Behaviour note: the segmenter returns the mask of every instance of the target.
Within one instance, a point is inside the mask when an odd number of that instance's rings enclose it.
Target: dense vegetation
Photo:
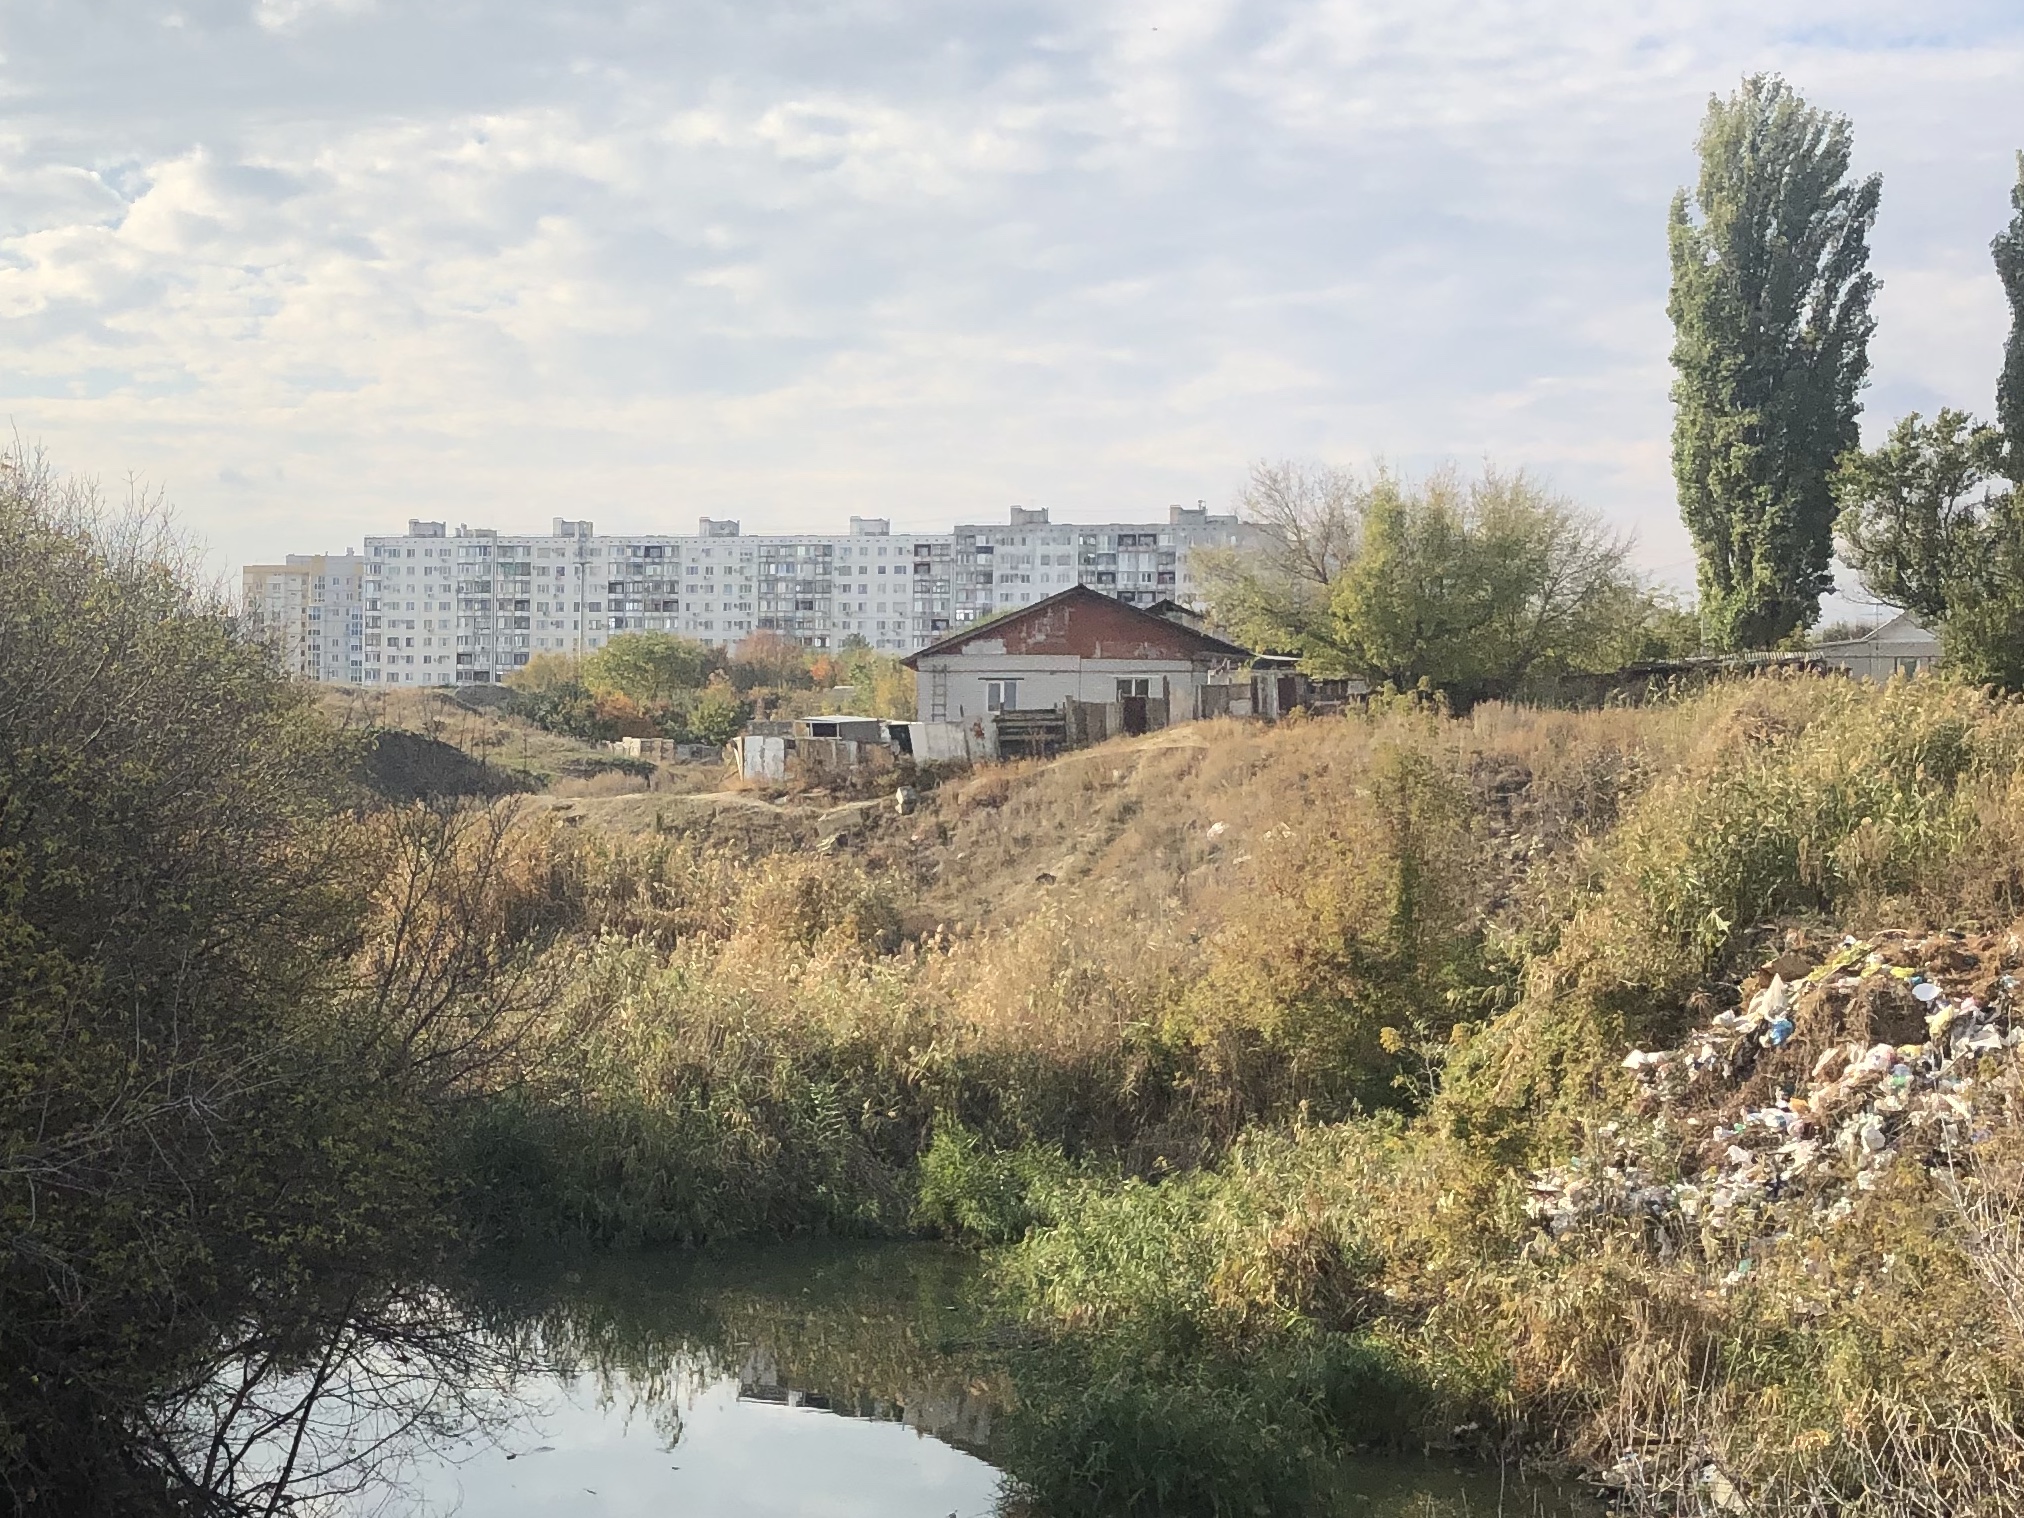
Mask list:
[[[1694,652],[1700,639],[1695,620],[1629,568],[1630,540],[1523,474],[1489,470],[1473,481],[1447,469],[1417,483],[1382,468],[1366,473],[1281,463],[1257,465],[1240,504],[1255,540],[1246,550],[1197,550],[1192,560],[1219,623],[1251,648],[1299,655],[1317,675],[1358,677],[1374,687],[1438,691],[1456,706],[1549,694],[1559,677]]]
[[[509,679],[508,711],[545,729],[585,740],[601,741],[623,736],[660,737],[711,745],[723,745],[754,716],[775,717],[839,711],[896,718],[914,715],[912,676],[893,656],[880,654],[855,637],[832,653],[811,651],[779,633],[758,632],[725,650],[659,631],[612,635],[601,649],[580,660],[560,654],[539,654]]]
[[[2024,633],[2024,329],[2024,156],[2012,198],[2017,213],[1991,249],[2012,314],[1993,427],[1945,407],[1930,424],[1914,414],[1898,422],[1883,445],[1865,453],[1858,428],[1877,281],[1868,268],[1868,238],[1881,205],[1881,177],[1850,178],[1853,138],[1848,119],[1809,106],[1784,80],[1758,74],[1727,100],[1711,100],[1699,139],[1700,182],[1675,196],[1670,223],[1675,421],[1672,453],[1681,511],[1699,555],[1700,614],[1711,644],[1728,649],[1765,648],[1793,641],[1817,620],[1836,545],[1872,596],[1946,632],[1947,661],[1968,678],[2018,685]]]
[[[1867,374],[1876,277],[1868,271],[1868,238],[1881,201],[1881,175],[1851,182],[1852,132],[1848,119],[1809,107],[1784,80],[1749,77],[1731,100],[1710,102],[1698,143],[1702,168],[1696,190],[1675,195],[1669,224],[1675,415],[1673,460],[1683,518],[1697,547],[1702,617],[1711,641],[1723,648],[1769,647],[1813,625],[1821,596],[1832,584],[1833,468],[1858,443],[1859,393]]]
[[[2016,1505],[2024,1173],[2009,1045],[1953,1083],[1973,1152],[1819,1160],[1834,1206],[1697,1229],[1640,1204],[1548,1226],[1532,1203],[1544,1171],[1665,1189],[1696,1176],[1716,1107],[1655,1110],[1625,1051],[1669,1047],[1765,987],[1755,963],[1818,964],[1843,932],[1960,930],[1930,952],[1994,969],[1976,991],[2008,1023],[2024,901],[2024,707],[1957,681],[1760,680],[1588,713],[1385,698],[1344,716],[1257,727],[1218,722],[945,780],[910,816],[868,805],[820,851],[794,833],[721,835],[676,821],[616,836],[503,797],[373,785],[374,758],[236,634],[163,537],[20,462],[0,489],[0,962],[4,962],[0,1471],[18,1509],[73,1513],[268,1508],[313,1448],[305,1393],[347,1365],[403,1366],[387,1404],[461,1352],[427,1293],[481,1246],[561,1240],[601,1247],[814,1234],[940,1235],[987,1253],[995,1311],[1024,1325],[1003,1459],[1038,1509],[1062,1513],[1303,1511],[1326,1503],[1334,1461],[1359,1445],[1458,1449],[1569,1464],[1650,1511],[1998,1513]],[[1777,1104],[1846,1031],[1803,1021],[1749,1100]]]

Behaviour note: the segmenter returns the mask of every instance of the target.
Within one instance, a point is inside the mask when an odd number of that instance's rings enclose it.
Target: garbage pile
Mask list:
[[[1738,1006],[1720,1013],[1676,1049],[1631,1051],[1624,1062],[1642,1095],[1629,1119],[1597,1128],[1588,1154],[1533,1176],[1528,1211],[1551,1239],[1607,1218],[1644,1219],[1658,1250],[1667,1256],[1697,1234],[1709,1252],[1789,1227],[1802,1207],[1829,1226],[1854,1209],[1851,1191],[1867,1191],[1893,1164],[1945,1165],[1985,1136],[1976,1103],[2024,1045],[2024,1018],[2013,1020],[2013,999],[2024,964],[2024,940],[2013,934],[1994,936],[1884,934],[1870,941],[1847,938],[1822,953],[1796,938],[1785,953],[1743,983]],[[1747,1253],[1723,1284],[1734,1286],[1750,1269]]]

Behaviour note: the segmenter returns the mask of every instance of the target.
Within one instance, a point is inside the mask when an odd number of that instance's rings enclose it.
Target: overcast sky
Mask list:
[[[1859,166],[1886,176],[1875,263],[1884,280],[1867,425],[1944,402],[1989,411],[2006,317],[1988,256],[2024,144],[2024,5],[2015,0],[852,0],[829,3],[477,0],[0,0],[0,378],[14,430],[71,469],[161,486],[225,566],[350,544],[418,515],[520,530],[587,515],[603,530],[692,530],[697,515],[741,517],[749,530],[838,530],[853,512],[925,529],[1045,505],[1062,521],[1145,517],[1177,502],[1230,506],[1254,458],[1523,465],[1638,533],[1650,569],[1692,579],[1668,474],[1664,216],[1708,96],[1763,68],[1854,119]]]

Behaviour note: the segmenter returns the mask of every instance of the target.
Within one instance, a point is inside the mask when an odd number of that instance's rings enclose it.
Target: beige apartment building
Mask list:
[[[1175,506],[1164,523],[1055,524],[1045,510],[1013,508],[1004,526],[959,526],[947,532],[895,534],[886,519],[852,517],[847,533],[744,535],[739,521],[702,519],[695,534],[597,535],[591,522],[556,518],[545,535],[412,519],[406,532],[365,539],[361,679],[366,684],[444,685],[497,682],[539,654],[588,655],[622,632],[664,631],[727,647],[759,631],[774,632],[814,649],[834,649],[852,640],[897,656],[915,653],[969,622],[1038,601],[1076,583],[1128,604],[1199,604],[1190,555],[1200,547],[1242,547],[1251,533],[1235,516]]]
[[[274,648],[285,670],[301,678],[330,683],[364,683],[364,606],[365,560],[354,550],[342,554],[288,555],[282,564],[247,565],[242,572],[242,607],[247,626]]]

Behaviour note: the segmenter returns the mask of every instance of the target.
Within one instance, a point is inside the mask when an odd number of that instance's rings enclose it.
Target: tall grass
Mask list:
[[[1790,922],[1839,931],[1883,924],[1997,926],[2017,911],[2019,709],[1958,686],[1920,681],[1880,692],[1810,681],[1721,690],[1692,703],[1698,737],[1605,829],[1534,880],[1515,932],[1531,937],[1514,1006],[1459,1033],[1432,1106],[1412,1121],[1360,1119],[1245,1137],[1215,1169],[1159,1186],[1095,1181],[1049,1194],[1048,1214],[998,1266],[1009,1298],[1065,1339],[1158,1346],[1117,1362],[1149,1367],[1105,1382],[1105,1418],[1134,1429],[1162,1405],[1177,1344],[1205,1375],[1237,1362],[1256,1366],[1255,1388],[1280,1385],[1284,1366],[1321,1350],[1378,1357],[1386,1377],[1371,1406],[1409,1411],[1389,1425],[1395,1439],[1549,1452],[1613,1479],[1635,1507],[1681,1512],[1852,1513],[2014,1511],[2017,1410],[2024,1364],[2003,1304],[2017,1273],[2018,1132],[2008,1126],[1988,1136],[1969,1204],[1954,1180],[1896,1167],[1843,1218],[1821,1217],[1757,1246],[1740,1279],[1731,1254],[1658,1242],[1630,1219],[1551,1242],[1523,1217],[1526,1159],[1579,1146],[1585,1128],[1621,1115],[1630,1097],[1617,1066],[1627,1042],[1669,1037],[1728,973]],[[1370,1426],[1353,1409],[1332,1415],[1341,1438],[1365,1437]]]
[[[1290,1511],[1325,1503],[1328,1462],[1368,1442],[1551,1456],[1612,1477],[1645,1507],[1716,1511],[1729,1481],[1772,1512],[1997,1511],[2024,1355],[2011,1333],[1962,1334],[2014,1262],[2015,1229],[1973,1225],[1921,1175],[1895,1175],[1833,1229],[1782,1238],[1740,1287],[1721,1281],[1736,1261],[1654,1243],[1630,1224],[1545,1243],[1523,1215],[1527,1166],[1564,1153],[1631,1099],[1620,1058],[1710,1012],[1735,971],[1788,927],[1998,926],[2024,908],[2024,714],[1960,684],[1759,680],[1649,709],[1566,714],[1483,706],[1461,721],[1405,710],[1258,730],[1214,723],[945,783],[924,814],[873,829],[855,854],[758,856],[673,836],[622,844],[564,831],[527,839],[515,901],[574,955],[570,1037],[472,1106],[461,1158],[473,1207],[491,1226],[626,1240],[927,1229],[996,1249],[996,1289],[1052,1346],[1033,1374],[1021,1468],[1062,1511]]]

